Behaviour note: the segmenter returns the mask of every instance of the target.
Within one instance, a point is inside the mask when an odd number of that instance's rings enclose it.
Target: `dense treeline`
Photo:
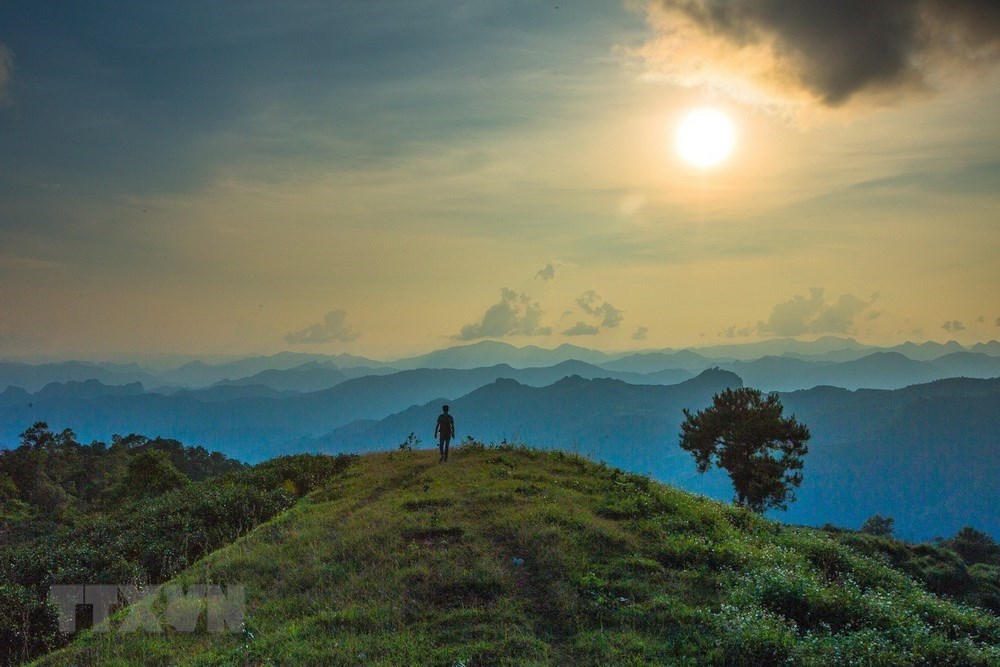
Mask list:
[[[186,447],[177,442],[134,435],[114,439],[111,445],[77,443],[71,431],[54,434],[42,422],[24,432],[20,447],[0,453],[0,604],[0,664],[15,664],[60,646],[70,638],[59,633],[55,608],[46,602],[50,585],[117,583],[141,586],[161,583],[210,552],[229,543],[287,508],[323,480],[346,468],[353,458],[305,455],[279,458],[251,467],[199,447]]]
[[[128,499],[156,495],[194,481],[200,481],[244,468],[244,464],[217,452],[208,452],[205,448],[186,446],[175,440],[158,438],[150,439],[140,435],[114,436],[110,445],[97,441],[86,445],[79,443],[70,428],[54,434],[45,422],[37,422],[21,434],[19,447],[0,452],[0,527],[8,530],[25,521],[44,519],[58,523],[71,523],[76,516]]]

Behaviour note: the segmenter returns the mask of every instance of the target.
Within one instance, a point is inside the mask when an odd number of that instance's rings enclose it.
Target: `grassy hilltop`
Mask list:
[[[1000,665],[1000,619],[987,611],[959,605],[928,593],[923,583],[823,531],[782,526],[749,513],[567,454],[470,445],[454,450],[449,464],[438,464],[436,451],[403,451],[362,456],[287,511],[183,571],[174,582],[246,584],[247,606],[245,630],[237,633],[81,633],[67,648],[40,659],[43,665],[120,664],[609,664]]]

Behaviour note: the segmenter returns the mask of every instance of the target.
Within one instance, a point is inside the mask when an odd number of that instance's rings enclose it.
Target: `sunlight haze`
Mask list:
[[[991,42],[974,63],[952,56],[939,66],[872,83],[863,78],[829,81],[702,26],[671,2],[475,3],[361,4],[204,5],[197,3],[109,6],[99,19],[81,6],[54,13],[29,3],[4,4],[0,21],[0,356],[107,357],[176,352],[237,354],[297,350],[393,357],[486,338],[553,348],[564,341],[607,350],[677,347],[788,336],[845,335],[873,344],[955,339],[967,344],[1000,336],[1000,255],[996,254],[1000,183],[1000,139],[995,120],[1000,91]],[[674,131],[693,109],[710,109],[737,126],[731,155],[724,129],[707,133],[719,152],[683,161],[674,154]],[[788,302],[804,304],[799,318],[778,329],[767,322]],[[816,317],[842,301],[853,305],[837,318]],[[594,313],[606,303],[622,316],[606,320]],[[494,306],[507,320],[481,326]],[[325,330],[327,315],[342,311],[342,324]],[[314,325],[323,335],[294,336]],[[578,300],[594,293],[589,313]]]

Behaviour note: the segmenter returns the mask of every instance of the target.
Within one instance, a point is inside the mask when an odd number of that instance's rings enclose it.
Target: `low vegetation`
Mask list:
[[[933,593],[932,565],[922,565],[920,548],[880,536],[779,525],[750,511],[699,497],[571,455],[465,441],[443,465],[435,452],[402,450],[353,458],[295,457],[177,489],[144,503],[131,530],[148,521],[148,547],[119,528],[116,567],[139,563],[177,584],[240,584],[246,587],[246,615],[237,632],[209,633],[202,623],[196,633],[82,632],[67,647],[41,658],[40,664],[393,664],[485,665],[499,664],[852,665],[995,665],[1000,663],[1000,619],[988,611]],[[996,567],[985,562],[969,565],[947,543],[927,546],[957,570]],[[227,510],[208,520],[200,499],[227,495],[245,493],[246,505],[221,501]],[[196,550],[181,549],[185,520],[207,535]],[[245,523],[224,533],[210,533],[212,525],[244,511]],[[155,569],[144,557],[161,552],[172,555],[168,567]],[[164,602],[154,594],[140,603],[155,613]],[[43,580],[64,581],[58,568]],[[65,537],[54,554],[76,543]],[[108,582],[126,574],[110,568]],[[111,518],[101,530],[114,532]]]

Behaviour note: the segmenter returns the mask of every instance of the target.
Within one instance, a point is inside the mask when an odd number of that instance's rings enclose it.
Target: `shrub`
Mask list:
[[[883,516],[876,514],[867,519],[861,527],[860,532],[872,535],[884,537],[889,537],[893,535],[894,531],[894,518],[887,516]]]

